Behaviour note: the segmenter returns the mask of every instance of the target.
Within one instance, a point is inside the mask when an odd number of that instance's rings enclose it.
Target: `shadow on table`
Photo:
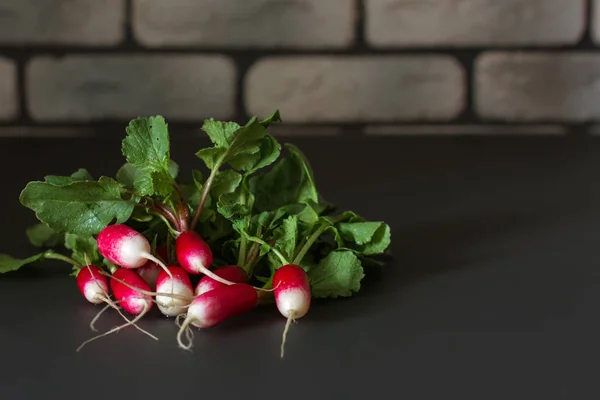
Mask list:
[[[404,229],[392,229],[392,255],[384,267],[368,270],[360,292],[351,297],[335,299],[336,302],[349,304],[335,307],[335,313],[328,310],[331,299],[322,299],[314,302],[311,319],[316,320],[346,319],[362,313],[372,313],[379,309],[387,301],[399,301],[390,297],[405,288],[436,275],[472,268],[493,258],[497,258],[501,248],[495,251],[490,244],[503,238],[537,227],[545,222],[541,217],[532,213],[522,214],[482,216],[478,218],[463,219],[459,217],[426,225],[419,225]]]

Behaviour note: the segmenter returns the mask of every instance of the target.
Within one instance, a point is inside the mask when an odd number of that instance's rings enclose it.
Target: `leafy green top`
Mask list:
[[[332,298],[350,296],[361,289],[361,282],[370,267],[382,265],[377,258],[388,250],[391,238],[389,226],[382,221],[368,221],[350,211],[334,214],[336,207],[324,201],[318,192],[314,175],[307,158],[296,146],[287,143],[283,147],[267,131],[270,124],[280,122],[280,114],[276,112],[261,121],[254,117],[245,124],[207,119],[201,127],[213,144],[196,152],[208,173],[193,169],[188,179],[182,178],[178,164],[171,159],[168,125],[162,116],[133,119],[127,127],[121,150],[126,162],[118,169],[114,178],[102,176],[97,180],[83,167],[68,176],[46,175],[43,181],[29,182],[20,194],[21,204],[34,211],[40,223],[26,230],[31,245],[42,249],[41,253],[22,259],[0,254],[0,273],[14,271],[25,265],[49,259],[59,259],[72,264],[74,276],[82,266],[92,264],[111,269],[111,264],[99,254],[95,237],[106,226],[115,222],[128,224],[141,232],[156,246],[168,246],[180,232],[189,229],[198,231],[211,245],[216,265],[236,264],[245,269],[254,280],[269,288],[274,272],[283,264],[294,263],[307,270],[313,297],[318,298]],[[65,255],[51,249],[61,247],[71,254]]]

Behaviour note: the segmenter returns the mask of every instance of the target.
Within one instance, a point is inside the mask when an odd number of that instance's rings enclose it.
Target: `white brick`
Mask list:
[[[111,45],[119,43],[124,36],[125,8],[125,0],[3,0],[0,4],[0,44],[57,44],[74,45],[78,44],[95,45]]]
[[[579,122],[600,118],[600,108],[597,103],[600,98],[600,53],[569,53],[565,54],[547,53],[525,53],[491,52],[478,57],[475,67],[475,101],[477,110],[482,117],[506,120],[561,120]]]
[[[583,35],[586,23],[586,11],[585,0],[366,0],[366,39],[370,44],[381,47],[394,46],[449,46],[520,45],[543,46],[573,44],[577,43]]]
[[[274,57],[260,60],[249,69],[245,83],[245,103],[248,111],[253,115],[266,115],[277,108],[281,111],[282,119],[287,122],[342,122],[391,121],[411,119],[432,119],[445,120],[453,118],[463,110],[465,99],[465,81],[463,69],[453,58],[446,56],[425,55],[427,56],[353,57],[301,56],[295,57]]]
[[[354,38],[356,15],[356,0],[283,0],[279,1],[267,0],[133,0],[133,26],[135,36],[140,43],[149,46],[190,45],[213,47],[279,47],[302,48],[338,48],[350,46]]]
[[[17,76],[16,65],[12,61],[0,56],[0,119],[3,120],[10,119],[16,116],[18,109],[17,80]]]
[[[144,55],[128,56],[113,55],[109,56],[70,56],[63,58],[42,57],[33,59],[27,66],[27,102],[32,118],[41,121],[70,120],[123,119],[159,114],[174,120],[199,120],[206,117],[225,118],[233,115],[236,72],[234,64],[227,58],[221,56],[193,55]]]
[[[381,136],[411,135],[456,136],[469,136],[473,135],[477,136],[514,135],[524,136],[535,135],[564,135],[569,132],[565,127],[557,125],[402,125],[396,126],[384,125],[378,126],[366,126],[365,131],[366,135]]]

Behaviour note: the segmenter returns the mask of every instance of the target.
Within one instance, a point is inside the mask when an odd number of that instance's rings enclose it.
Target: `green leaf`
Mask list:
[[[261,125],[266,128],[271,124],[274,122],[281,122],[281,120],[279,110],[276,110],[275,112],[268,117],[264,119],[261,121],[260,122]]]
[[[65,234],[65,247],[73,252],[71,258],[83,265],[87,265],[87,263],[95,264],[101,259],[97,247],[97,243],[94,237],[88,235],[87,237],[69,233]]]
[[[214,198],[218,199],[222,195],[231,193],[235,191],[238,187],[242,179],[242,175],[233,170],[225,170],[216,175],[211,188],[211,193]]]
[[[126,129],[127,136],[122,143],[122,151],[128,162],[132,164],[139,169],[146,171],[168,171],[169,167],[170,154],[169,135],[167,125],[162,115],[148,118],[138,118],[131,121]]]
[[[258,211],[273,210],[287,205],[293,203],[318,203],[318,196],[311,170],[303,156],[292,146],[286,145],[291,150],[289,155],[280,159],[269,172],[252,177],[249,181],[249,185],[250,191],[254,194],[256,199],[254,204]]]
[[[327,298],[348,297],[360,290],[360,284],[365,275],[360,261],[354,253],[350,251],[333,251],[320,261],[317,267],[311,269],[308,273],[311,289],[312,296],[315,298]]]
[[[230,144],[230,142],[235,135],[237,131],[241,128],[240,125],[234,122],[227,122],[217,121],[211,118],[205,121],[201,129],[207,133],[212,143],[219,147],[228,147]]]
[[[274,162],[280,156],[281,150],[281,145],[273,136],[269,135],[265,135],[261,140],[259,152],[259,156],[255,164],[252,168],[249,168],[245,175],[246,177],[263,168],[268,166]]]
[[[40,223],[31,227],[26,230],[26,234],[31,244],[36,247],[54,247],[60,244],[64,239],[64,235],[57,232],[52,229],[45,224]]]
[[[0,254],[0,274],[15,271],[26,265],[43,260],[45,256],[45,252],[28,257],[24,259],[18,259],[5,254]]]
[[[179,173],[179,166],[175,161],[171,160],[169,160],[169,164],[168,169],[169,175],[173,178],[171,179],[176,179]]]
[[[224,217],[229,220],[236,220],[244,217],[250,215],[251,210],[248,207],[242,200],[240,192],[242,191],[239,189],[234,192],[226,194],[220,196],[219,200],[217,204],[217,211]]]
[[[282,253],[287,260],[291,260],[295,252],[297,240],[298,220],[295,215],[291,215],[282,221],[282,224],[274,231],[276,240],[273,246]]]
[[[139,118],[131,121],[126,129],[127,135],[122,144],[122,152],[130,165],[122,167],[117,176],[118,181],[124,183],[129,188],[133,187],[136,192],[142,195],[155,195],[166,197],[175,191],[173,184],[179,169],[178,165],[170,159],[170,142],[167,124],[162,116],[146,118]]]
[[[49,175],[44,177],[45,182],[55,185],[62,186],[67,185],[73,182],[78,181],[93,181],[93,178],[89,172],[83,168],[81,168],[69,176],[63,176]]]
[[[237,171],[246,171],[251,169],[260,159],[260,148],[262,139],[266,134],[265,128],[253,117],[245,126],[240,127],[236,124],[229,122],[222,122],[211,119],[205,121],[202,128],[209,136],[215,146],[210,148],[206,148],[199,151],[196,155],[203,160],[207,167],[212,170],[217,169],[224,163],[228,163],[231,167]]]
[[[48,183],[36,181],[28,183],[22,192],[19,199],[22,205],[34,211],[38,219],[57,232],[67,232],[86,236],[98,233],[109,224],[113,222],[123,223],[128,220],[133,210],[134,205],[122,198],[119,183],[109,177],[101,177],[99,181],[84,181],[74,182],[65,186],[56,186]]]
[[[116,176],[116,180],[125,187],[130,190],[134,190],[134,183],[137,178],[143,172],[131,163],[126,163],[121,166],[117,172]]]
[[[156,195],[166,197],[173,192],[173,182],[172,178],[163,172],[159,172],[143,173],[137,176],[134,182],[134,188],[135,192],[141,195],[150,195],[148,196]]]
[[[341,238],[347,243],[348,247],[356,250],[365,255],[370,255],[383,253],[389,245],[391,240],[391,235],[389,226],[383,222],[342,222],[337,225]]]

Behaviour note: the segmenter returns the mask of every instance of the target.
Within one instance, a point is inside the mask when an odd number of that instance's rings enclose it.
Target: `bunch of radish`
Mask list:
[[[86,341],[83,345],[98,338],[135,324],[152,309],[154,302],[165,317],[176,317],[179,328],[177,336],[179,347],[186,349],[192,348],[190,325],[199,328],[213,327],[230,318],[252,310],[259,304],[258,292],[263,289],[254,287],[247,283],[249,277],[243,269],[235,265],[224,266],[211,271],[212,253],[210,248],[196,232],[188,231],[182,233],[176,238],[175,249],[179,265],[166,265],[164,260],[168,258],[164,252],[158,257],[151,253],[151,246],[146,237],[127,225],[115,224],[104,228],[98,236],[98,251],[117,268],[110,274],[95,266],[87,266],[81,269],[77,276],[77,285],[83,296],[92,304],[106,303],[117,310],[121,308],[136,318],[125,324]],[[282,358],[285,338],[291,322],[304,316],[310,307],[310,290],[306,273],[299,266],[288,264],[278,269],[273,278],[274,298],[278,310],[287,320],[283,336],[281,351]],[[190,276],[203,275],[194,287]],[[110,292],[114,296],[114,300],[110,300]],[[180,317],[186,317],[180,325]],[[187,340],[183,339],[184,332]]]
[[[25,265],[48,259],[56,259],[72,263],[78,289],[88,302],[103,306],[90,323],[91,330],[96,331],[95,323],[104,312],[115,310],[126,322],[86,341],[81,345],[131,326],[157,340],[136,324],[152,312],[173,319],[178,328],[174,336],[180,348],[191,349],[195,329],[206,329],[253,310],[259,305],[270,304],[286,319],[282,321],[281,357],[291,324],[308,313],[312,299],[348,297],[359,291],[367,270],[383,264],[376,257],[383,255],[390,244],[390,227],[382,221],[368,221],[350,210],[332,214],[338,207],[321,199],[310,164],[300,149],[290,143],[280,144],[266,129],[280,120],[279,111],[263,119],[252,117],[244,126],[232,121],[205,120],[202,127],[211,144],[193,153],[206,166],[206,173],[195,168],[188,174],[181,174],[179,166],[172,158],[168,123],[162,116],[137,117],[128,124],[120,149],[126,161],[113,177],[102,175],[97,179],[84,167],[67,176],[47,175],[43,179],[29,182],[18,197],[21,204],[33,211],[40,223],[26,230],[31,245],[45,248],[42,252],[20,259],[0,253],[0,274],[15,271]],[[59,246],[70,252],[70,257],[48,249]]]

